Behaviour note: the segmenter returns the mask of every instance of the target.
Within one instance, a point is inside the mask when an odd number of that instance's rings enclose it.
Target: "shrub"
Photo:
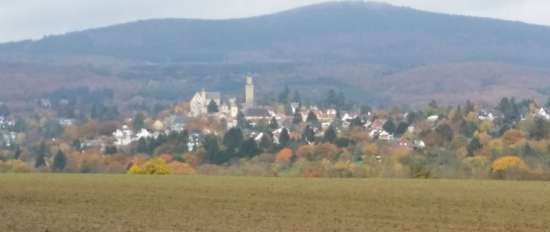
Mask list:
[[[491,174],[495,177],[501,179],[507,179],[511,178],[515,179],[520,178],[529,171],[527,166],[525,162],[521,158],[517,156],[504,156],[494,161],[491,166]]]
[[[145,174],[154,175],[168,175],[171,173],[170,169],[164,160],[163,160],[159,158],[155,158],[146,162],[143,166],[143,168],[145,172]]]
[[[280,151],[279,152],[276,157],[276,161],[279,163],[283,163],[286,164],[290,163],[291,160],[293,156],[293,152],[292,150],[288,148],[285,148]]]
[[[168,165],[172,174],[179,175],[192,175],[196,173],[195,169],[190,165],[189,164],[177,161],[174,161],[168,164]]]
[[[167,175],[171,174],[171,170],[167,163],[162,159],[158,158],[154,158],[145,162],[143,165],[133,164],[127,173],[130,174],[137,174],[158,175]]]
[[[134,163],[128,171],[128,174],[146,174],[144,169],[139,166],[140,165],[135,164]]]
[[[31,167],[26,163],[20,160],[13,160],[1,161],[0,159],[0,172],[7,172],[20,173],[24,173],[31,172]]]

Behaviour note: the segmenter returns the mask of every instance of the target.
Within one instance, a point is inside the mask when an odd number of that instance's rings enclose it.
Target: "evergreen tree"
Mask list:
[[[311,126],[307,125],[304,129],[304,130],[302,134],[302,138],[305,142],[310,143],[314,142],[315,140],[315,133]]]
[[[217,103],[213,100],[211,100],[208,105],[207,108],[208,113],[210,114],[214,113],[218,113],[219,111],[219,109]]]
[[[76,150],[81,150],[82,148],[82,144],[80,140],[79,139],[75,139],[72,143],[72,147]]]
[[[250,138],[250,139],[245,140],[240,147],[239,152],[242,155],[240,156],[248,157],[252,157],[257,155],[261,152],[254,138]]]
[[[451,127],[447,124],[441,124],[436,128],[436,132],[440,139],[441,137],[444,141],[449,142],[452,140],[453,136],[453,132]]]
[[[311,125],[315,125],[319,124],[319,121],[316,114],[312,111],[311,110],[308,114],[306,121],[308,123]]]
[[[330,89],[327,94],[324,104],[327,107],[333,107],[339,109],[341,109],[337,107],[338,103],[338,97],[333,89]]]
[[[383,126],[384,131],[385,131],[391,134],[394,134],[396,129],[396,126],[392,118],[389,118]]]
[[[231,152],[236,152],[237,148],[239,148],[243,142],[244,138],[242,131],[238,128],[232,128],[226,132],[223,139],[223,143],[227,150]]]
[[[500,110],[504,117],[504,123],[508,124],[512,124],[516,122],[520,119],[520,111],[517,104],[516,103],[514,98],[509,99],[505,97],[505,98],[501,99],[501,100],[497,108],[499,110]]]
[[[20,158],[22,151],[20,147],[18,145],[15,149],[14,154],[14,159],[17,160]]]
[[[366,105],[361,105],[360,110],[360,114],[362,115],[366,115],[373,110],[372,109],[370,106]]]
[[[459,131],[460,131],[464,136],[469,138],[473,136],[474,134],[478,129],[478,128],[477,124],[473,122],[463,121],[460,125]]]
[[[351,128],[362,128],[364,125],[363,120],[359,117],[355,117],[355,118],[351,120],[350,125]]]
[[[273,142],[272,137],[270,133],[264,133],[262,137],[261,138],[260,145],[259,143],[260,148],[264,150],[265,151],[269,151],[273,146]]]
[[[407,115],[406,119],[407,123],[407,124],[411,125],[415,123],[419,117],[419,113],[415,112],[409,112]]]
[[[292,101],[297,103],[301,103],[301,97],[298,91],[296,89],[293,94]]]
[[[549,131],[547,124],[544,120],[545,119],[538,118],[536,120],[535,118],[534,124],[529,130],[529,137],[533,139],[540,140],[546,138],[548,134],[548,129]]]
[[[468,155],[473,156],[475,152],[481,149],[482,148],[482,144],[481,143],[477,137],[474,137],[470,142],[467,148],[468,151]]]
[[[54,157],[53,163],[52,167],[54,172],[55,171],[62,171],[64,170],[66,165],[67,159],[64,153],[63,153],[60,149]]]
[[[337,139],[337,135],[336,130],[332,127],[330,127],[325,131],[324,136],[324,141],[330,143],[334,143]]]
[[[136,131],[140,130],[144,128],[145,128],[145,115],[143,113],[139,113],[134,117],[133,122],[133,129]]]
[[[176,136],[176,146],[174,150],[174,152],[179,153],[183,153],[188,152],[189,133],[187,132],[189,131],[185,130],[181,132],[175,134]]]
[[[117,153],[118,151],[116,147],[117,146],[106,146],[105,149],[104,153],[107,155],[113,155]]]
[[[290,90],[288,86],[285,86],[284,90],[280,93],[278,98],[279,102],[279,103],[286,104],[289,102],[290,92]]]
[[[467,100],[464,110],[464,115],[466,115],[472,112],[475,112],[475,107],[473,103],[469,100]]]
[[[455,123],[459,122],[463,120],[463,114],[461,106],[457,106],[455,110],[454,114],[453,114],[451,119],[453,123]]]
[[[149,147],[146,139],[144,138],[140,138],[136,147],[136,152],[139,153],[144,154],[148,154],[149,152]]]
[[[285,128],[284,128],[279,136],[279,144],[281,147],[285,147],[289,145],[290,143],[290,136],[288,130]]]
[[[0,103],[0,116],[6,117],[10,115],[10,111],[7,105],[6,105],[2,103]]]
[[[45,154],[41,154],[37,155],[37,156],[35,160],[35,168],[40,168],[46,166]]]
[[[219,146],[218,139],[215,135],[210,134],[206,136],[205,136],[203,144],[203,146],[206,152],[206,159],[209,163],[216,164],[222,164],[228,161],[229,160],[220,150]]]
[[[397,127],[395,131],[395,135],[400,136],[407,132],[409,126],[410,125],[405,122],[400,122]]]
[[[269,128],[273,130],[274,130],[279,128],[279,124],[276,118],[274,117],[272,117],[271,122],[270,120]]]
[[[237,127],[243,129],[251,128],[249,123],[246,119],[245,115],[240,110],[237,115]]]
[[[15,122],[14,129],[13,127],[14,132],[19,132],[17,133],[25,132],[27,129],[27,124],[25,120],[21,118],[17,118]]]
[[[43,141],[39,146],[36,152],[35,167],[36,168],[38,168],[46,166],[46,158],[48,151],[48,149],[45,143]]]

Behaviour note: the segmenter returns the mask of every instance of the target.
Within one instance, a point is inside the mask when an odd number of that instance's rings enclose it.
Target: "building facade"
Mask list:
[[[206,92],[204,89],[199,92],[196,93],[193,97],[190,102],[190,116],[193,117],[197,117],[199,116],[208,114],[208,104],[212,101],[214,101],[219,107],[221,104],[221,96],[219,92]]]
[[[248,107],[250,107],[254,105],[254,89],[253,78],[249,76],[249,77],[246,78],[245,93],[245,105]]]

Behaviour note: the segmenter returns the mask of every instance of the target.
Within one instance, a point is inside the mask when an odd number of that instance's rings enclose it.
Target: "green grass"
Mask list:
[[[316,179],[173,176],[81,175],[65,175],[41,174],[23,175],[9,174],[0,176],[0,231],[48,231],[52,232],[63,231],[496,231],[550,231],[550,183],[538,182],[508,182],[486,181],[349,179]]]

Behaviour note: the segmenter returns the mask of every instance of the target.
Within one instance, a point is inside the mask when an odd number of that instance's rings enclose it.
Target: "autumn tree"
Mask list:
[[[281,163],[288,164],[291,160],[293,156],[293,151],[289,148],[285,148],[283,149],[277,153],[276,160],[276,162]]]
[[[522,140],[523,140],[525,136],[523,134],[520,130],[516,129],[508,129],[502,136],[502,141],[503,141],[505,145],[510,146],[518,143]]]
[[[491,172],[495,177],[500,178],[517,178],[524,173],[528,171],[528,167],[524,161],[520,157],[511,155],[512,156],[505,156],[498,159],[493,162],[491,166]]]

